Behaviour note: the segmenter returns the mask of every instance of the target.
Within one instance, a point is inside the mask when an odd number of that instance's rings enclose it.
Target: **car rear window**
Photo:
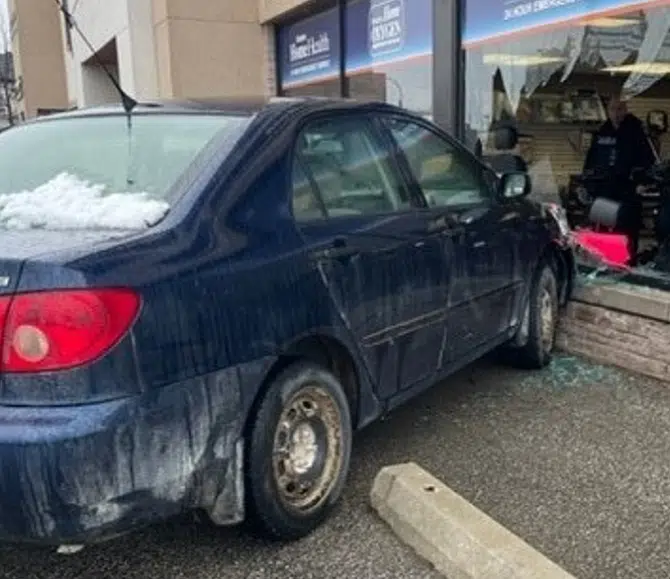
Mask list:
[[[218,138],[236,141],[242,135],[250,120],[249,116],[190,114],[135,114],[130,128],[124,115],[73,117],[50,120],[19,126],[0,134],[0,229],[101,229],[135,229],[150,226],[161,220],[170,209],[173,185],[210,143]]]

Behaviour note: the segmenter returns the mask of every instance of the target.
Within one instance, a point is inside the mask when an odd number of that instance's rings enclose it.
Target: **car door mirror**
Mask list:
[[[500,180],[500,193],[502,198],[507,199],[512,199],[524,197],[530,194],[532,189],[532,186],[530,178],[528,174],[523,172],[512,172],[503,174]]]

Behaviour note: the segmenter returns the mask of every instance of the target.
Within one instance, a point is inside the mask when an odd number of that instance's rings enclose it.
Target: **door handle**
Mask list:
[[[355,249],[350,247],[342,247],[340,248],[332,248],[326,251],[325,259],[337,260],[342,261],[349,261],[360,253]]]
[[[441,233],[447,236],[454,236],[463,235],[465,232],[465,227],[459,224],[459,221],[455,218],[447,215],[443,215],[430,221],[427,226],[427,233],[431,234],[436,233]]]
[[[446,230],[449,226],[449,222],[446,216],[441,216],[428,222],[427,227],[427,233],[433,233],[438,232]]]
[[[359,251],[354,247],[348,244],[347,240],[343,238],[336,238],[330,246],[313,250],[309,254],[312,259],[319,260],[334,260],[347,261],[359,254]]]

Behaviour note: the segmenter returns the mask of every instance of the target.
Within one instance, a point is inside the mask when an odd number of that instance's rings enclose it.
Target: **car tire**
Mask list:
[[[341,497],[348,474],[353,436],[349,404],[343,388],[336,376],[319,366],[306,361],[289,366],[269,385],[256,409],[248,436],[245,474],[248,520],[254,533],[264,539],[286,541],[299,539],[311,533],[325,520]]]
[[[555,272],[549,264],[545,263],[538,268],[533,280],[521,325],[513,341],[505,350],[507,360],[514,366],[525,369],[541,369],[549,365],[552,359],[558,322],[559,305],[558,284]]]

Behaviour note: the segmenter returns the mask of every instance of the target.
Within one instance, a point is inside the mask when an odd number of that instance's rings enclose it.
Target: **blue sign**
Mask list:
[[[463,41],[465,45],[493,39],[510,34],[530,30],[534,28],[557,24],[567,21],[588,17],[629,8],[639,8],[643,5],[657,3],[649,0],[485,0],[465,0],[465,16],[463,32]]]
[[[346,15],[346,57],[345,66],[347,73],[360,72],[379,66],[417,57],[431,55],[433,51],[432,16],[432,0],[355,0],[347,4]]]
[[[340,68],[340,45],[339,18],[337,9],[332,9],[291,25],[280,28],[279,33],[279,66],[282,88],[289,88],[339,76]]]

